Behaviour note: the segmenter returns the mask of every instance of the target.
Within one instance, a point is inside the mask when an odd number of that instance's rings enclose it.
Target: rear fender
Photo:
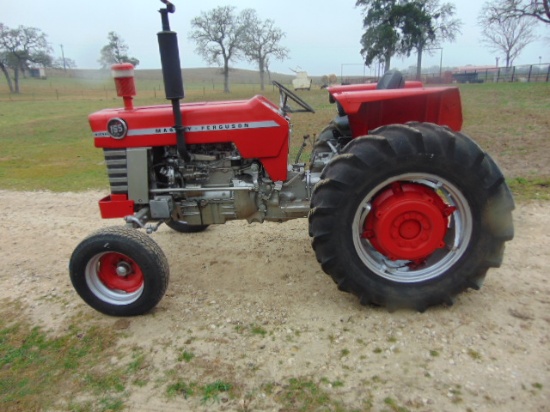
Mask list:
[[[376,90],[378,85],[377,83],[357,83],[359,84],[339,85],[335,85],[328,88],[329,94],[330,92],[331,103],[334,103],[332,96],[334,94],[343,92],[360,91],[369,91]],[[423,88],[423,83],[419,81],[406,81],[404,88]]]
[[[366,89],[337,91],[331,94],[336,101],[340,104],[349,118],[353,136],[367,135],[369,131],[381,126],[391,124],[403,124],[410,121],[428,122],[450,127],[453,131],[461,131],[463,121],[460,94],[458,88],[430,88],[411,87],[402,89],[378,90],[370,90]]]

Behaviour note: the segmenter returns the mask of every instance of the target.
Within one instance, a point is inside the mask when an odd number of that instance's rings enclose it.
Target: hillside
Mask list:
[[[214,83],[218,84],[223,83],[223,73],[220,68],[190,68],[188,69],[182,69],[183,76],[185,83]],[[47,77],[66,77],[88,79],[86,80],[108,78],[111,76],[110,70],[106,70],[76,69],[65,72],[63,70],[47,69]],[[234,84],[259,84],[260,80],[259,71],[239,69],[231,69],[230,74],[230,82]],[[162,80],[162,73],[160,69],[150,69],[142,70],[138,68],[135,71],[136,80]],[[290,83],[294,76],[289,74],[271,73],[271,80],[275,80],[286,84]],[[266,83],[270,82],[269,78],[266,74]]]

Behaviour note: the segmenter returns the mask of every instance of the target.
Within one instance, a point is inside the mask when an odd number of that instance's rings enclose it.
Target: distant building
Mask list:
[[[29,68],[29,73],[31,78],[45,79],[47,78],[45,70],[45,68]]]
[[[453,80],[459,83],[482,83],[485,81],[483,79],[479,78],[479,74],[483,74],[486,76],[488,72],[494,72],[499,69],[494,66],[464,66],[453,69],[452,76]]]
[[[453,73],[458,73],[479,72],[483,72],[491,70],[494,70],[498,67],[494,66],[490,66],[486,65],[484,66],[480,66],[466,65],[468,66],[456,67],[453,71]]]
[[[312,85],[312,79],[307,75],[309,74],[305,71],[295,71],[296,75],[296,78],[292,80],[292,82],[294,90],[310,90]]]

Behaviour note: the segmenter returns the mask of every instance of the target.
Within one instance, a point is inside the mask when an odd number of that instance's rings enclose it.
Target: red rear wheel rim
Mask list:
[[[473,214],[469,204],[460,187],[440,176],[427,173],[404,173],[390,178],[373,187],[363,197],[357,206],[352,225],[352,233],[353,245],[361,262],[373,273],[392,282],[405,283],[415,283],[433,280],[448,272],[467,250],[473,231]],[[414,238],[421,243],[418,253],[406,245]],[[397,238],[392,237],[392,227],[397,224]],[[411,206],[419,206],[419,211],[414,210]],[[428,234],[428,239],[422,239],[424,234]],[[425,228],[426,219],[429,225]],[[398,242],[404,242],[404,246]]]
[[[363,238],[368,239],[378,251],[392,260],[399,260],[422,261],[437,250],[446,246],[444,239],[447,233],[448,223],[448,216],[452,214],[456,208],[447,205],[432,189],[417,183],[394,182],[391,186],[382,191],[372,202],[372,208],[364,224]]]

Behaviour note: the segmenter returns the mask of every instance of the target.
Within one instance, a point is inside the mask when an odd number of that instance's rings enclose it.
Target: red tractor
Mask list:
[[[70,276],[77,293],[94,309],[113,316],[141,315],[152,309],[163,298],[169,279],[168,261],[159,246],[148,236],[163,223],[181,233],[202,232],[209,226],[240,218],[250,222],[281,221],[308,217],[311,242],[322,269],[337,283],[339,289],[357,295],[361,303],[422,311],[431,305],[452,304],[455,295],[469,288],[479,289],[489,268],[501,265],[505,242],[513,238],[512,213],[514,201],[498,166],[473,140],[461,133],[462,117],[459,90],[451,87],[424,88],[420,82],[404,82],[399,72],[387,72],[378,84],[329,87],[329,100],[336,105],[338,115],[316,138],[309,163],[288,163],[291,112],[314,112],[313,108],[281,84],[273,81],[281,94],[278,106],[260,95],[241,101],[179,104],[184,95],[176,33],[170,30],[168,15],[176,10],[170,2],[162,0],[166,7],[160,10],[163,29],[158,35],[166,95],[171,104],[147,107],[133,107],[132,98],[135,94],[132,65],[115,65],[113,70],[118,93],[124,100],[124,108],[100,110],[89,117],[96,147],[103,149],[112,193],[98,202],[103,218],[124,218],[127,225],[99,230],[80,242],[70,259]]]

